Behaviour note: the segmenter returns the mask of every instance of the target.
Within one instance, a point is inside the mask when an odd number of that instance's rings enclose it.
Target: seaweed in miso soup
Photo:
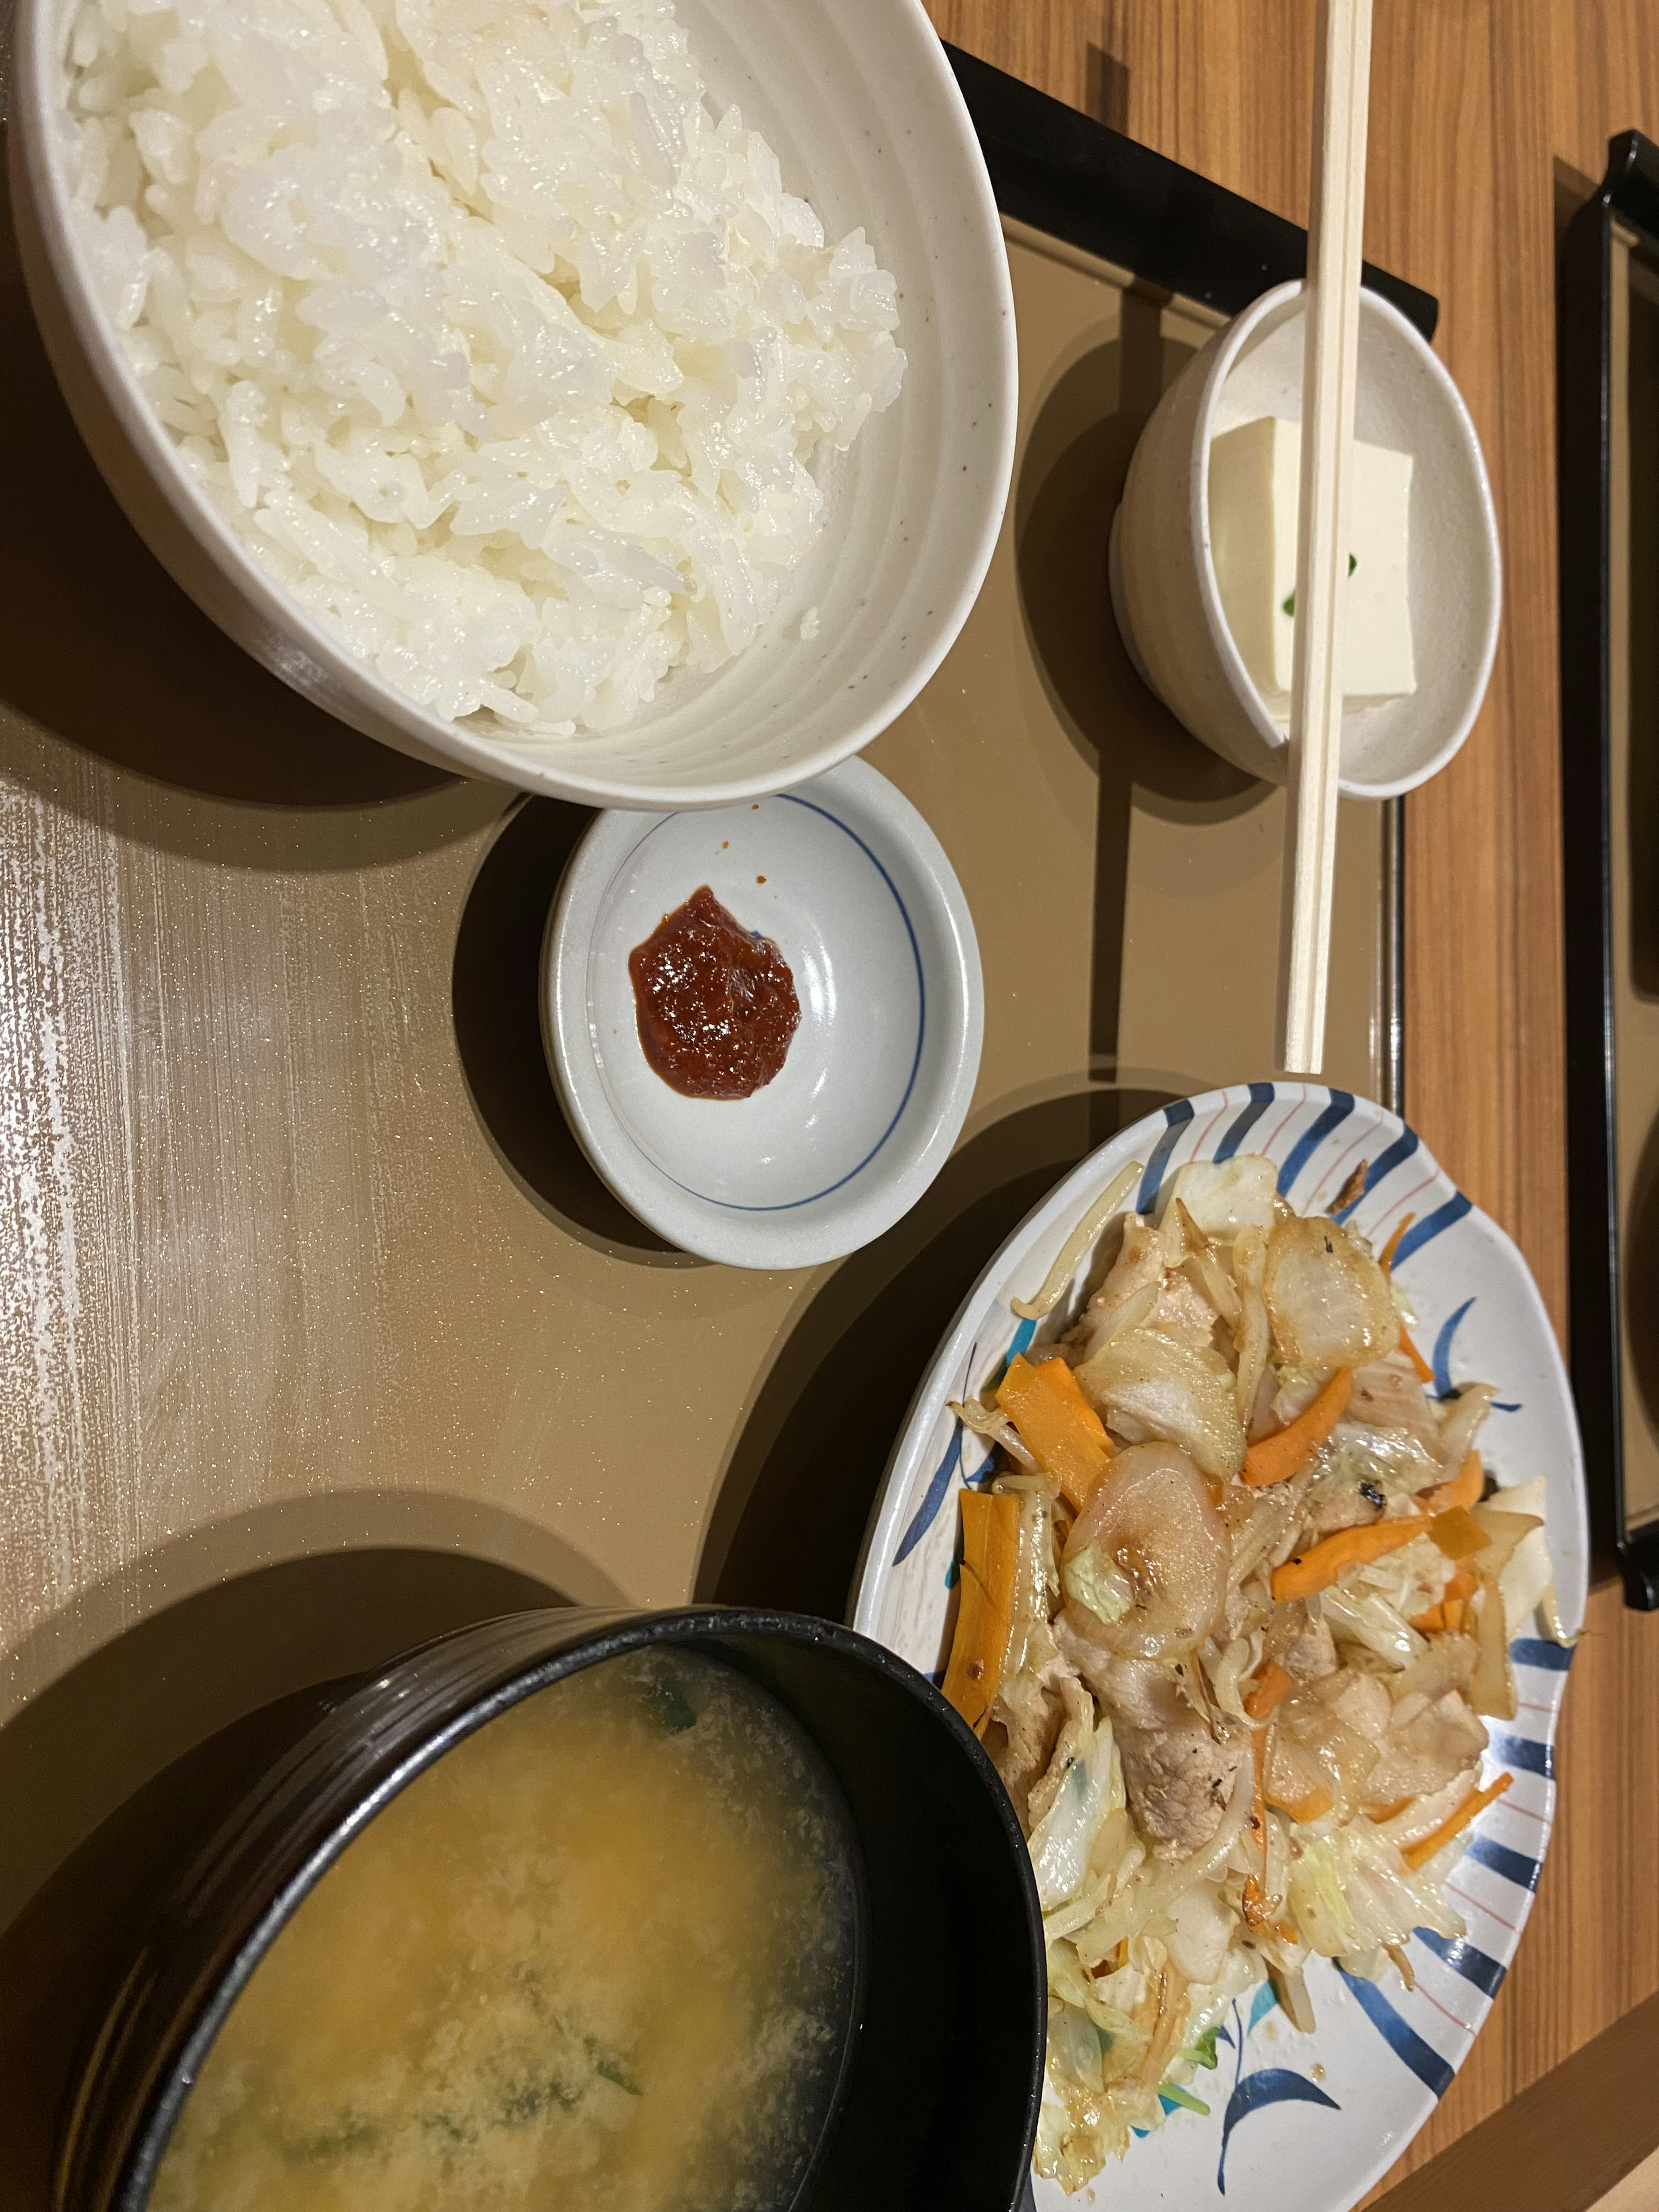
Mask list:
[[[238,1997],[184,2106],[150,2197],[154,2212],[769,2212],[790,2203],[832,2100],[848,2032],[855,1978],[853,1885],[834,1787],[793,1718],[744,1676],[702,1656],[661,1648],[599,1663],[532,1695],[470,1736],[405,1789],[346,1850],[300,1907]]]

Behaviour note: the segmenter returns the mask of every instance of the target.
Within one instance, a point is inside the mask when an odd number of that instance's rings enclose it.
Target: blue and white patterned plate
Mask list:
[[[1483,1460],[1502,1486],[1547,1475],[1547,1527],[1562,1618],[1571,1629],[1583,1620],[1589,1546],[1581,1451],[1567,1380],[1547,1316],[1527,1266],[1510,1238],[1456,1189],[1413,1131],[1381,1106],[1321,1085],[1265,1081],[1180,1101],[1148,1117],[1092,1154],[1008,1238],[968,1297],[917,1395],[878,1498],[855,1587],[854,1625],[939,1679],[952,1620],[960,1489],[988,1475],[989,1455],[947,1412],[948,1401],[984,1390],[1035,1332],[1010,1311],[1011,1297],[1033,1297],[1072,1228],[1127,1162],[1146,1163],[1136,1205],[1151,1208],[1164,1180],[1186,1161],[1261,1152],[1279,1164],[1279,1190],[1304,1214],[1326,1210],[1364,1161],[1364,1192],[1342,1214],[1380,1247],[1404,1214],[1414,1216],[1394,1255],[1441,1395],[1480,1379],[1500,1393],[1480,1437]],[[1207,2115],[1170,2106],[1165,2122],[1073,2201],[1052,2183],[1035,2185],[1040,2212],[1076,2201],[1226,2207],[1232,2212],[1345,2212],[1396,2159],[1443,2094],[1484,2021],[1520,1940],[1550,1830],[1554,1797],[1551,1749],[1570,1656],[1532,1625],[1512,1645],[1521,1706],[1513,1724],[1494,1723],[1483,1779],[1507,1768],[1514,1785],[1483,1814],[1449,1888],[1468,1927],[1462,1942],[1419,1934],[1409,1947],[1416,1987],[1363,1982],[1315,1960],[1307,1976],[1319,2023],[1311,2038],[1295,2032],[1265,1989],[1236,2005],[1218,2039],[1218,2069],[1191,2085]]]

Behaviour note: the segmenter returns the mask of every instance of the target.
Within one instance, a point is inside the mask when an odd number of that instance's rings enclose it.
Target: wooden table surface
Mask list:
[[[1659,137],[1659,9],[1651,0],[1376,0],[1367,254],[1440,297],[1439,349],[1471,406],[1492,472],[1505,560],[1507,614],[1487,707],[1455,767],[1410,803],[1407,830],[1407,1111],[1461,1185],[1517,1237],[1559,1328],[1565,1327],[1565,1230],[1553,459],[1553,222],[1559,169],[1599,178],[1607,133],[1633,125]],[[246,1022],[234,1040],[249,1100],[284,1082],[314,1092],[318,1127],[354,1107],[342,1054],[360,1032],[409,1057],[441,1111],[462,1110],[450,1025],[449,933],[502,794],[413,781],[370,836],[351,809],[349,745],[336,806],[313,808],[305,884],[283,887],[289,816],[234,792],[180,797],[162,775],[110,768],[49,733],[51,807],[21,791],[3,845],[37,889],[66,854],[101,901],[66,917],[99,941],[167,878],[172,919],[196,917]],[[267,1299],[253,1318],[285,1354],[289,1395],[187,1405],[180,1346],[226,1334],[236,1316],[208,1306],[222,1217],[256,1221],[297,1250],[325,1243],[331,1224],[305,1213],[305,1160],[282,1154],[247,1203],[204,1182],[158,1243],[138,1235],[171,1188],[167,1094],[112,1107],[112,1127],[143,1109],[159,1129],[149,1184],[118,1175],[86,1205],[130,1210],[132,1248],[177,1261],[178,1276],[87,1284],[83,1328],[145,1351],[147,1396],[115,1442],[152,1472],[148,1489],[89,1497],[53,1462],[40,1493],[57,1501],[42,1559],[85,1548],[86,1522],[114,1560],[143,1556],[149,1582],[113,1577],[93,1594],[125,1618],[167,1595],[156,1578],[177,1554],[193,1587],[248,1564],[193,1553],[216,1532],[173,1526],[167,1466],[182,1454],[196,1471],[324,1449],[339,1411],[326,1390],[385,1365],[367,1322]],[[1561,1814],[1526,1942],[1486,2030],[1443,2105],[1391,2178],[1419,2167],[1658,1988],[1659,1619],[1626,1613],[1613,1583],[1599,1586],[1572,1672],[1560,1752]],[[1306,216],[1314,0],[929,0],[945,35],[1193,167],[1298,221]],[[380,1497],[392,1434],[309,1496],[261,1504],[270,1550],[296,1548],[284,1514],[307,1513],[306,1545],[468,1543],[578,1595],[617,1586],[647,1601],[684,1594],[705,1530],[689,1504],[641,1559],[570,1469],[536,1406],[509,1408],[498,1439],[503,1510],[445,1522],[447,1465],[469,1450],[434,1359],[413,1408],[430,1428],[430,1495]],[[603,1221],[562,1236],[558,1266],[593,1276],[589,1336],[559,1346],[555,1368],[577,1369],[660,1311],[702,1331],[709,1371],[684,1407],[688,1437],[714,1467],[732,1419],[721,1360],[754,1367],[808,1292],[782,1281],[732,1284],[638,1250],[623,1296],[599,1280],[620,1231]],[[486,1315],[473,1297],[541,1188],[508,1147],[515,1184],[480,1132],[453,1170],[473,1197],[453,1218],[457,1310],[434,1307],[443,1342],[467,1350],[482,1321],[533,1334],[535,1272]],[[79,1080],[117,1079],[106,1023],[126,1023],[139,1068],[193,1054],[189,1010],[76,992],[75,974],[52,969],[54,1036],[89,1032]],[[6,1339],[0,1431],[32,1434],[42,1394],[80,1418],[77,1378],[51,1364],[70,1354],[31,1308],[15,1344],[44,1349],[37,1373]],[[395,986],[384,1003],[340,984],[338,1032],[270,1023],[289,981],[331,961],[349,982],[352,947],[370,940]],[[399,1250],[428,1162],[409,1160],[397,1179],[362,1163],[361,1211]],[[0,1133],[51,1167],[66,1143],[57,1061],[40,1063],[45,1120]],[[202,718],[261,702],[198,638]],[[6,979],[25,981],[58,942],[25,898]],[[535,1513],[559,1505],[589,1560],[523,1548]],[[79,1644],[24,1653],[45,1682],[105,1632],[72,1621]],[[20,1186],[16,1224],[50,1258],[64,1240]],[[636,1411],[620,1387],[605,1401],[618,1452]],[[17,1607],[46,1613],[58,1601],[41,1566]],[[58,671],[60,690],[106,685],[101,663]],[[125,684],[121,726],[145,719],[147,697]],[[283,694],[266,719],[287,733],[296,709]],[[222,1150],[239,1159],[240,1130],[227,1121]],[[763,1390],[743,1418],[770,1418]],[[190,841],[212,836],[212,867]]]
[[[1367,258],[1439,296],[1437,347],[1473,411],[1492,477],[1504,562],[1506,611],[1492,686],[1480,719],[1453,769],[1407,802],[1405,1036],[1407,1115],[1462,1187],[1516,1237],[1564,1336],[1566,1312],[1564,1066],[1555,562],[1553,248],[1557,182],[1601,178],[1609,135],[1632,126],[1659,137],[1659,9],[1651,0],[1376,0],[1365,246]],[[1659,1618],[1626,1612],[1616,1583],[1593,1590],[1587,1636],[1575,1660],[1559,1755],[1559,1820],[1524,1943],[1486,2029],[1442,2106],[1374,2197],[1487,2116],[1659,1987]],[[944,37],[1297,222],[1307,220],[1315,14],[1312,0],[928,0]]]

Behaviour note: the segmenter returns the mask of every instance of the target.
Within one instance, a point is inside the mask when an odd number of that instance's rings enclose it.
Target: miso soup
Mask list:
[[[149,2200],[155,2212],[769,2212],[790,2203],[834,2098],[856,1982],[853,1883],[835,1788],[794,1720],[746,1678],[709,1659],[661,1647],[599,1664],[530,1697],[466,1739],[407,1788],[349,1846],[299,1908],[238,1997],[184,2105]]]

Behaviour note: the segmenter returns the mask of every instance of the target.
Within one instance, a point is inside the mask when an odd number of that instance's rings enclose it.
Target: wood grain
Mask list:
[[[1506,612],[1492,687],[1474,732],[1453,769],[1408,802],[1406,1029],[1408,1115],[1463,1188],[1510,1230],[1527,1255],[1559,1332],[1565,1328],[1565,1119],[1553,454],[1553,188],[1558,160],[1592,179],[1602,173],[1607,136],[1632,125],[1659,136],[1659,12],[1650,0],[1376,0],[1366,254],[1440,297],[1437,346],[1470,407],[1489,462],[1504,561]],[[1653,1838],[1659,1831],[1659,1618],[1632,1615],[1607,1585],[1595,1591],[1559,1743],[1560,1817],[1525,1942],[1485,2032],[1432,2120],[1374,2196],[1430,2159],[1659,1987],[1659,1901],[1652,1879]],[[930,0],[942,34],[1218,181],[1299,222],[1308,204],[1315,12],[1303,0]]]

